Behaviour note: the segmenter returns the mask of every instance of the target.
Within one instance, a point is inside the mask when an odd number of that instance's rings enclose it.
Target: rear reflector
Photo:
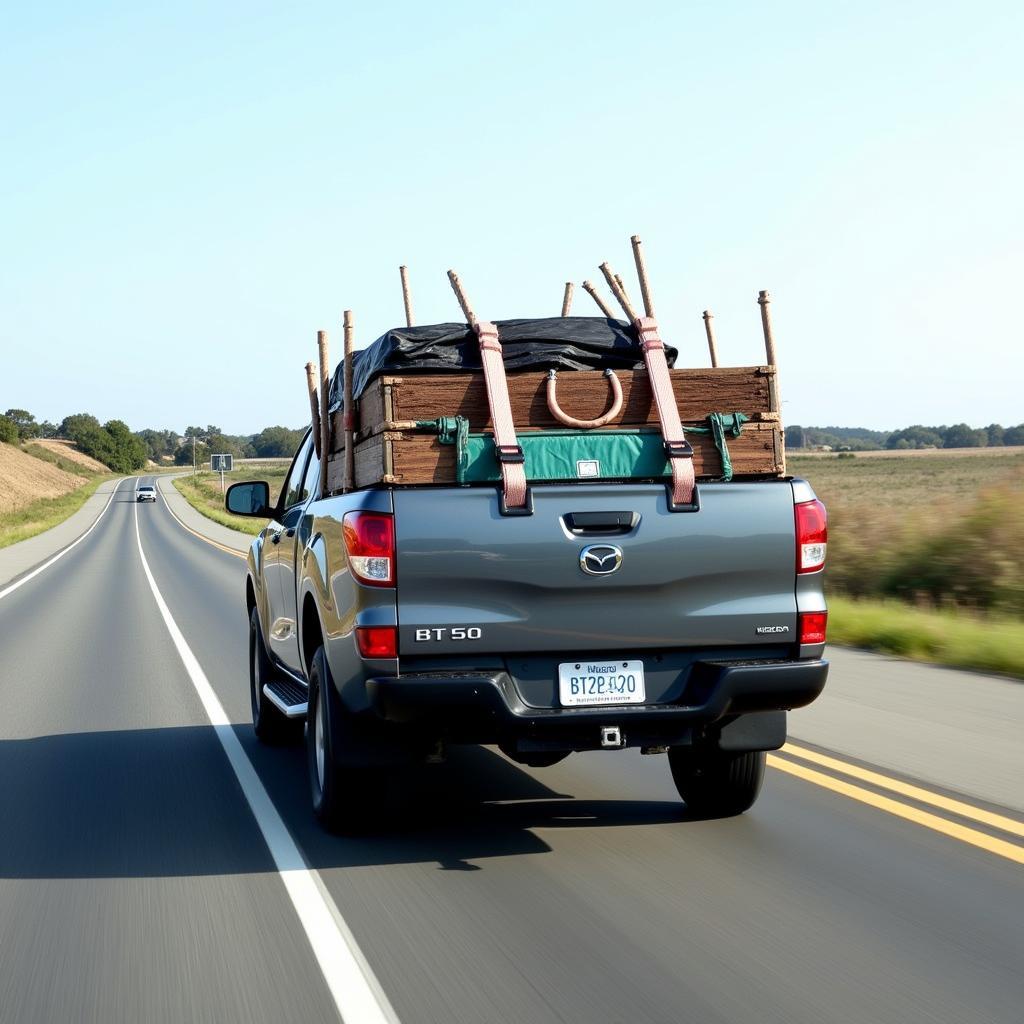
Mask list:
[[[799,644],[806,645],[824,644],[826,640],[827,612],[810,612],[799,614]]]
[[[348,555],[349,566],[355,578],[361,583],[372,586],[395,586],[395,550],[393,517],[389,514],[373,512],[354,511],[346,514],[343,519],[343,536]]]
[[[825,565],[827,541],[827,518],[825,506],[817,500],[795,504],[797,556],[796,561],[797,573],[806,573],[820,570]]]
[[[363,658],[397,658],[397,629],[393,627],[357,627],[356,635],[359,652]]]

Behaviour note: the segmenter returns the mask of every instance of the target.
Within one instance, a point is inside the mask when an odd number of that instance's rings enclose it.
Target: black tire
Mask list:
[[[260,741],[269,745],[281,745],[295,742],[302,736],[303,724],[301,719],[288,719],[263,694],[263,684],[274,676],[274,672],[263,640],[257,607],[253,607],[250,615],[249,640],[250,699],[254,732]]]
[[[350,834],[363,831],[380,817],[386,773],[379,767],[359,763],[358,752],[366,743],[353,716],[345,710],[331,680],[323,647],[314,654],[309,680],[309,705],[306,735],[307,761],[313,809],[318,820],[333,833]]]
[[[767,755],[762,751],[731,753],[716,751],[703,752],[684,747],[676,747],[669,750],[668,757],[674,783],[689,812],[695,816],[708,817],[728,817],[741,814],[754,805],[762,786]]]

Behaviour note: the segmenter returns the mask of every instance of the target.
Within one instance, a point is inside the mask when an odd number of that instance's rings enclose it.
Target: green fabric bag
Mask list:
[[[529,481],[547,481],[593,479],[657,479],[670,477],[671,471],[664,449],[660,430],[619,428],[611,430],[553,430],[523,431],[516,436],[524,454],[526,476]],[[468,433],[468,422],[462,417],[448,417],[435,421],[421,421],[418,428],[436,430],[441,443],[455,445],[457,450],[457,479],[459,483],[499,482],[501,474],[494,452],[494,435]],[[715,413],[708,416],[708,427],[687,427],[687,433],[711,434],[722,459],[724,481],[732,478],[732,470],[726,440],[727,436],[738,437],[748,417],[741,413],[724,414]]]

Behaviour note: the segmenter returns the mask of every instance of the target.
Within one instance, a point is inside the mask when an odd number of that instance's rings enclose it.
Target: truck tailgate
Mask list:
[[[534,515],[502,518],[495,489],[481,487],[393,490],[396,533],[399,642],[400,655],[503,654],[537,651],[612,651],[624,649],[795,643],[796,630],[794,508],[791,484],[773,482],[700,484],[700,512],[672,513],[667,510],[665,487],[654,484],[541,485],[534,488]],[[591,576],[580,562],[583,551],[595,545],[585,566],[599,573],[618,561],[615,571]],[[615,520],[625,524],[626,532],[613,532]]]

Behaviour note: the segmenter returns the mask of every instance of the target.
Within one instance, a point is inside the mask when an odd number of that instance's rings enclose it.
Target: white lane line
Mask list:
[[[351,932],[322,882],[306,862],[243,749],[218,698],[163,599],[143,552],[137,507],[135,513],[135,531],[141,562],[151,590],[167,629],[247,800],[301,923],[306,933],[339,1013],[345,1024],[398,1024],[397,1016]]]
[[[78,538],[31,572],[12,584],[0,591],[0,599],[4,598],[47,569],[84,540],[96,527],[118,492],[124,479],[118,481],[106,504],[89,528]]]

